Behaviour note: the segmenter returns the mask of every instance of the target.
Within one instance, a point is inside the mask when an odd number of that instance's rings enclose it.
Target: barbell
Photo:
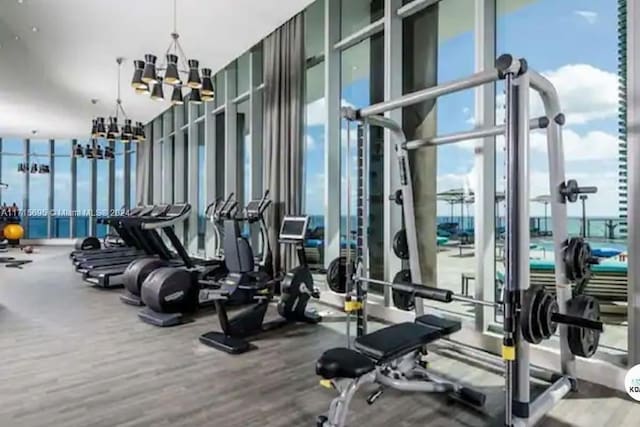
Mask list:
[[[590,357],[596,352],[599,342],[600,334],[603,330],[603,325],[599,318],[600,313],[598,301],[592,297],[584,295],[578,295],[567,302],[567,313],[560,313],[556,297],[542,288],[533,286],[524,291],[522,295],[519,312],[519,324],[523,339],[532,344],[538,344],[543,340],[551,338],[556,331],[559,324],[568,325],[568,341],[571,352],[577,356]],[[402,270],[394,276],[394,281],[390,282],[364,277],[354,277],[354,280],[391,287],[394,305],[398,308],[407,311],[414,310],[416,297],[447,303],[457,301],[493,307],[501,307],[500,303],[492,302],[459,295],[450,290],[410,283],[411,276],[409,270]]]

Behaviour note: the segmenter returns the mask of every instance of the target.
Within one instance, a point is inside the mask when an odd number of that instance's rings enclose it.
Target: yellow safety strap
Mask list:
[[[331,389],[333,388],[333,384],[332,384],[331,380],[323,379],[319,382],[321,386],[325,388]]]
[[[344,311],[347,312],[351,312],[361,310],[363,306],[362,302],[355,300],[351,300],[349,301],[345,301],[344,306]]]
[[[503,360],[510,361],[515,361],[516,351],[514,346],[507,346],[503,345],[502,348],[502,356]]]

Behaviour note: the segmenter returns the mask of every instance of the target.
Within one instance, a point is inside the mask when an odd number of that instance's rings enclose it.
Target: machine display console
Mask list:
[[[181,215],[187,210],[188,204],[177,204],[175,205],[171,205],[168,210],[166,214],[167,217],[176,217]]]
[[[283,219],[279,236],[279,240],[296,241],[301,241],[305,239],[306,231],[308,226],[309,218],[308,216],[285,216]]]

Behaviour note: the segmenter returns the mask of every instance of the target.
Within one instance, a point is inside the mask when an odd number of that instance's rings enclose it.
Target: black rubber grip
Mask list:
[[[442,302],[449,303],[453,301],[453,291],[416,284],[393,284],[393,289],[410,293],[417,297]]]
[[[551,320],[557,323],[595,330],[602,332],[603,330],[603,324],[602,322],[575,316],[561,314],[559,313],[554,313],[551,318]]]
[[[465,387],[461,387],[458,392],[459,397],[470,404],[477,407],[484,407],[486,400],[486,396],[485,394],[473,389]]]

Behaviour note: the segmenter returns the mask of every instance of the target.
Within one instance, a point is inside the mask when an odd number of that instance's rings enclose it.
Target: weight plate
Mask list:
[[[330,263],[326,274],[326,278],[328,286],[332,291],[343,295],[346,291],[346,257],[341,256],[335,259]]]
[[[597,350],[599,344],[600,332],[595,330],[577,327],[578,326],[568,326],[568,341],[571,352],[577,356],[588,358],[594,355]],[[568,301],[568,314],[574,316],[597,321],[600,319],[600,314],[599,303],[595,298],[585,295],[579,295]]]
[[[523,293],[521,306],[520,319],[520,325],[523,337],[527,341],[533,344],[539,344],[543,338],[539,320],[540,304],[544,296],[544,289],[536,287],[531,287]]]
[[[406,231],[405,229],[401,229],[394,235],[393,244],[393,250],[395,255],[399,258],[403,260],[409,260],[409,254],[407,238]]]
[[[412,311],[415,307],[415,296],[410,293],[392,289],[392,297],[394,305],[396,308],[406,311]],[[401,270],[394,276],[393,283],[411,283],[411,274],[410,270]]]
[[[552,320],[553,314],[558,312],[558,305],[555,296],[549,293],[545,292],[543,297],[539,306],[539,326],[543,339],[548,339],[557,331],[557,323]]]

